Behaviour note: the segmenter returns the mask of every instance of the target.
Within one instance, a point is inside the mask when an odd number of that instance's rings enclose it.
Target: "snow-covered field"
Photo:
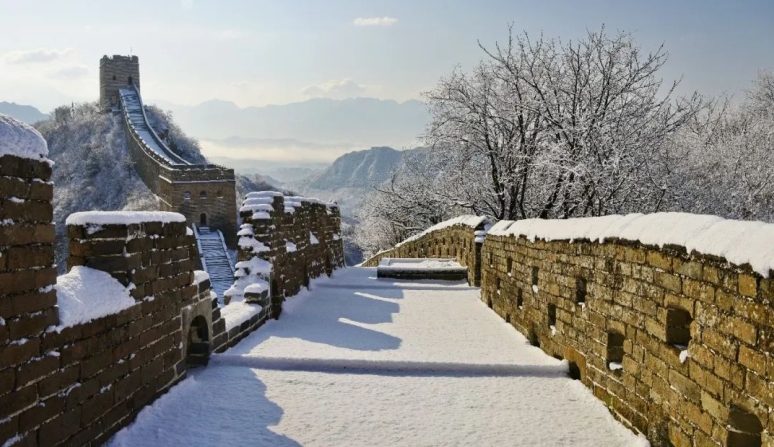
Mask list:
[[[565,377],[566,365],[527,345],[527,340],[478,301],[478,290],[461,283],[403,281],[375,279],[375,269],[355,268],[336,272],[334,278],[312,282],[311,290],[289,300],[279,321],[271,321],[226,353],[214,356],[209,366],[199,370],[140,414],[134,424],[118,433],[111,442],[115,446],[173,446],[177,445],[228,446],[437,446],[441,445],[514,446],[637,446],[648,445],[616,422],[583,385]]]

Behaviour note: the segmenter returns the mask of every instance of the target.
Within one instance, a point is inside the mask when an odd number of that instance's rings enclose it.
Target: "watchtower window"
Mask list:
[[[203,212],[200,216],[200,226],[207,226],[207,215],[204,213]]]
[[[184,199],[186,200],[190,200],[191,198],[191,193],[189,191],[185,191],[184,194]]]
[[[112,77],[112,80],[116,81],[114,80],[116,80],[116,76],[114,74]]]
[[[580,278],[576,278],[576,303],[585,303],[587,291],[586,279],[578,277]]]
[[[681,349],[686,349],[691,339],[690,330],[690,324],[692,319],[688,311],[678,308],[668,308],[666,315],[666,339],[667,343],[675,346]]]
[[[507,258],[506,265],[507,274],[510,276],[512,273],[513,261],[511,257]]]
[[[726,444],[729,447],[760,447],[762,443],[761,435],[763,428],[759,418],[754,415],[737,408],[732,408],[728,417],[728,432]]]
[[[617,371],[622,370],[622,365],[624,353],[624,347],[623,347],[625,338],[623,334],[612,332],[608,332],[607,355],[607,359],[606,359],[608,366],[611,371]]]
[[[201,191],[200,194],[200,199],[205,199],[207,198],[207,194],[206,191]]]
[[[518,288],[516,294],[517,292],[517,299],[516,303],[518,308],[521,309],[523,308],[523,296],[522,289],[520,288]]]
[[[127,82],[128,85],[133,85],[133,78],[130,76],[129,75]]]
[[[218,198],[222,198],[223,196],[222,190],[218,190],[217,192],[217,196]]]
[[[548,317],[548,321],[550,326],[555,326],[556,324],[556,305],[552,304],[548,304],[547,309]]]

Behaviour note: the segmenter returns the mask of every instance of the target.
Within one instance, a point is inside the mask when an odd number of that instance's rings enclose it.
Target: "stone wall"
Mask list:
[[[270,283],[271,303],[270,315],[276,318],[281,311],[281,304],[285,297],[293,296],[309,284],[309,280],[325,274],[330,275],[334,269],[344,266],[343,243],[340,237],[341,221],[339,207],[334,204],[325,204],[313,199],[297,197],[285,197],[280,193],[272,192],[248,193],[240,213],[243,224],[240,233],[238,260],[246,262],[254,258],[262,260],[272,267],[270,275],[260,278]],[[243,273],[237,263],[237,274]]]
[[[57,305],[56,270],[53,264],[53,243],[51,166],[47,162],[6,155],[0,157],[0,323],[0,445],[100,445],[119,429],[131,422],[138,412],[186,374],[186,353],[202,349],[202,335],[208,339],[206,318],[212,316],[210,292],[193,283],[194,258],[198,256],[193,237],[187,234],[182,216],[174,216],[171,223],[169,213],[142,214],[126,224],[103,225],[98,222],[68,225],[71,253],[67,266],[86,266],[109,273],[120,290],[129,290],[135,302],[122,310],[95,318],[85,323],[70,324],[62,319]],[[75,221],[83,222],[87,215]]]
[[[151,191],[160,198],[160,210],[182,213],[191,224],[201,225],[203,213],[207,226],[221,230],[228,246],[232,248],[236,246],[237,217],[236,208],[236,192],[234,171],[217,165],[195,165],[179,167],[172,167],[160,156],[145,145],[125,118],[124,129],[128,146],[138,174]]]
[[[774,386],[771,379],[774,374],[774,280],[757,275],[747,266],[730,265],[725,259],[691,253],[678,246],[657,247],[619,240],[596,243],[585,241],[529,241],[523,237],[488,235],[483,248],[481,299],[548,354],[570,361],[572,371],[623,423],[647,436],[655,446],[774,446]]]
[[[170,173],[163,173],[159,178],[159,190],[157,194],[163,199],[162,210],[178,212],[184,215],[188,222],[198,225],[208,226],[222,231],[227,247],[236,247],[237,220],[236,211],[236,188],[233,170],[213,165],[206,166],[196,166],[196,169],[176,170]]]
[[[140,87],[140,82],[139,61],[137,56],[127,56],[115,55],[111,57],[107,56],[103,56],[100,61],[99,76],[100,74],[100,106],[106,110],[119,106],[118,92],[119,88],[131,84],[136,85],[139,91]]]
[[[361,264],[366,267],[376,267],[383,258],[454,258],[463,266],[468,267],[468,283],[475,286],[480,286],[481,274],[480,261],[483,236],[488,221],[482,221],[474,227],[464,224],[451,225],[437,230],[427,232],[418,237],[412,238],[399,244],[395,248],[381,252]]]

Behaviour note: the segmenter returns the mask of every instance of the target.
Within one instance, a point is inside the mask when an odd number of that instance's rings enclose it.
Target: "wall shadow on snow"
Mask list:
[[[228,352],[228,354],[243,354],[272,337],[294,338],[337,347],[363,351],[397,350],[402,342],[400,338],[350,323],[375,324],[392,322],[392,316],[399,311],[399,304],[383,299],[403,299],[403,291],[397,287],[372,290],[367,293],[358,292],[358,288],[326,288],[325,293],[317,293],[288,312],[283,312],[277,322],[258,330]]]
[[[195,371],[193,376],[172,389],[155,403],[141,412],[134,424],[116,434],[108,445],[112,447],[181,445],[181,442],[204,447],[232,446],[237,447],[257,446],[300,447],[300,443],[284,435],[276,433],[268,427],[279,424],[284,412],[281,407],[266,397],[266,385],[257,377],[256,372],[248,368],[222,366]]]

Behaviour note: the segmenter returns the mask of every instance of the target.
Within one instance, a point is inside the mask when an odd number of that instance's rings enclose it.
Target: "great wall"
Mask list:
[[[746,447],[774,445],[774,344],[774,281],[771,276],[771,249],[757,250],[774,238],[774,224],[728,221],[714,217],[669,213],[621,218],[630,227],[628,236],[606,237],[582,230],[614,226],[603,218],[572,219],[563,221],[501,221],[494,225],[473,215],[445,222],[363,263],[374,268],[383,257],[453,258],[471,269],[470,281],[480,278],[481,301],[549,355],[569,361],[571,374],[585,384],[624,425],[647,436],[653,446],[713,446]],[[669,243],[672,233],[700,238],[700,247]],[[725,256],[708,252],[725,250]],[[636,225],[625,220],[642,219]],[[743,262],[728,259],[750,259]]]
[[[163,201],[159,213],[76,213],[67,220],[70,253],[67,274],[57,278],[53,262],[52,167],[46,158],[45,141],[32,129],[15,122],[0,120],[0,128],[19,140],[0,142],[0,443],[11,445],[100,445],[135,419],[139,411],[186,377],[187,369],[207,363],[209,353],[226,351],[269,319],[281,316],[283,300],[296,294],[313,279],[344,265],[338,206],[266,191],[248,194],[237,214],[232,170],[212,165],[188,165],[168,149],[143,118],[137,58],[113,57],[101,61],[101,104],[107,109],[119,108],[124,115],[126,135],[140,176]],[[374,268],[382,258],[452,258],[468,268],[468,283],[481,287],[481,301],[547,354],[568,361],[571,375],[590,389],[626,427],[645,435],[654,446],[774,446],[774,287],[768,249],[755,249],[773,239],[774,225],[727,221],[709,216],[655,215],[548,221],[492,222],[479,216],[464,216],[438,225],[363,263]],[[232,284],[219,300],[206,273],[195,269],[203,262],[201,227],[223,232],[217,239],[239,249]],[[71,296],[91,301],[93,310],[78,308]],[[99,303],[111,300],[117,303],[100,309]],[[617,227],[608,234],[593,230]],[[689,236],[705,237],[696,244]],[[89,284],[87,274],[100,280]],[[685,226],[679,235],[670,229]]]
[[[54,254],[52,163],[46,159],[46,143],[33,128],[0,115],[0,362],[0,445],[100,445],[135,418],[139,411],[185,377],[189,368],[206,364],[211,352],[222,352],[281,312],[283,300],[294,295],[312,279],[343,266],[343,245],[339,237],[340,217],[337,205],[271,193],[265,211],[242,213],[242,230],[238,232],[233,170],[213,165],[190,165],[172,152],[147,123],[139,93],[138,57],[104,57],[100,64],[100,103],[107,112],[123,113],[126,137],[138,174],[160,200],[160,212],[89,212],[72,214],[66,222],[69,241],[68,273],[57,278]],[[221,251],[237,246],[237,239],[253,241],[239,246],[240,263],[228,270],[232,293],[220,299],[211,289],[211,275],[195,269],[208,263],[202,248],[209,238],[213,233]],[[257,264],[265,266],[257,278],[249,267]]]

